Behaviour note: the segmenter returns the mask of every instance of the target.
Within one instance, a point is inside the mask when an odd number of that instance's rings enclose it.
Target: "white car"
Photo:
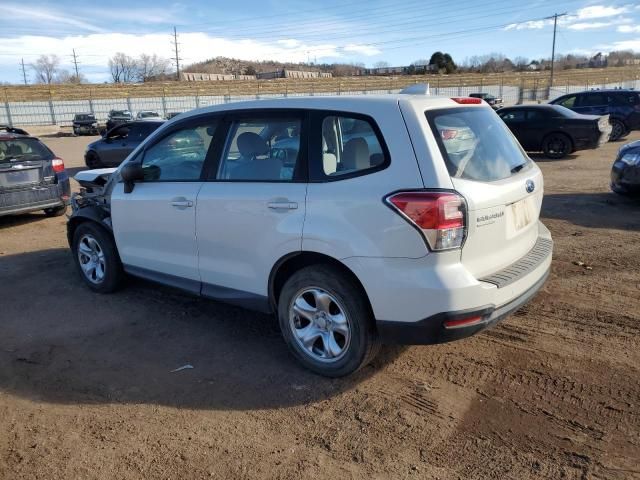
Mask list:
[[[162,119],[159,113],[155,111],[139,111],[136,116],[136,120],[151,121],[157,121]]]
[[[68,223],[68,237],[80,274],[90,289],[104,293],[116,290],[127,273],[210,298],[276,314],[286,342],[299,362],[321,375],[340,376],[354,372],[372,359],[381,343],[429,344],[464,338],[492,325],[527,302],[545,283],[552,259],[552,241],[548,230],[538,220],[543,194],[543,176],[493,110],[480,99],[398,94],[381,96],[288,98],[221,105],[191,111],[157,129],[116,169],[80,172],[76,177],[87,190],[73,197],[74,212]]]

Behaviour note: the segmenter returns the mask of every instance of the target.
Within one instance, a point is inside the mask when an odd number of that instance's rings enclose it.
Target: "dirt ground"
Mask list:
[[[49,219],[39,214],[0,218],[0,479],[13,479],[316,478],[542,479],[640,479],[640,201],[618,197],[608,191],[609,170],[620,142],[559,161],[538,160],[545,174],[546,190],[542,217],[556,240],[551,278],[535,300],[490,331],[460,342],[430,347],[386,348],[374,364],[348,379],[330,380],[314,376],[293,363],[272,318],[192,297],[139,280],[131,280],[125,290],[105,297],[90,292],[75,273],[65,240],[65,217]],[[45,139],[74,172],[81,168],[86,137]],[[170,372],[188,363],[194,369]]]

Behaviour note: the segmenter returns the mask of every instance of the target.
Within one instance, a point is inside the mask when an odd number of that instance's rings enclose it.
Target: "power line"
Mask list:
[[[24,58],[22,58],[21,61],[21,67],[24,84],[26,85],[28,84],[26,72],[24,61]]]
[[[80,79],[78,67],[77,55],[76,54],[75,49],[72,49],[73,55],[73,61],[75,69],[75,70],[76,79],[79,83]]]
[[[544,19],[549,19],[553,18],[554,22],[553,34],[552,51],[551,61],[550,76],[550,81],[549,85],[551,89],[553,87],[554,71],[555,51],[556,37],[557,25],[557,21],[558,17],[562,17],[567,15],[566,11],[565,13],[559,14],[556,13],[552,16]]]
[[[173,31],[174,29],[173,36],[175,52],[176,77],[176,80],[179,81],[180,79],[180,65],[179,63],[180,61],[178,45],[178,39],[176,27],[174,26]]]

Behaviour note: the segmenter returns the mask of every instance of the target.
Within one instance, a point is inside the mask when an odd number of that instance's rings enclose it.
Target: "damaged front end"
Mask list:
[[[80,172],[73,177],[81,186],[80,191],[73,193],[70,200],[72,212],[67,223],[67,233],[69,245],[72,245],[74,233],[77,226],[81,223],[87,221],[92,221],[98,223],[110,232],[112,232],[112,228],[110,206],[110,197],[113,173],[118,169],[114,168],[104,168],[84,171]]]

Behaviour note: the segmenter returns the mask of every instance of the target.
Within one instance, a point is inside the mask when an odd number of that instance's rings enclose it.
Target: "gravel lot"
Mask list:
[[[50,219],[38,214],[0,218],[0,434],[0,478],[133,479],[188,478],[314,478],[551,479],[640,479],[640,201],[621,198],[608,191],[609,170],[619,142],[560,161],[539,160],[547,184],[542,216],[555,238],[555,251],[551,279],[534,301],[493,329],[466,341],[430,347],[386,348],[373,365],[349,379],[329,380],[311,375],[293,363],[272,318],[192,297],[139,280],[131,280],[127,289],[110,296],[95,295],[85,288],[74,270],[66,242],[64,217]],[[73,172],[82,169],[82,152],[90,137],[45,139]],[[169,372],[188,363],[195,369]],[[635,131],[628,140],[640,138]]]

